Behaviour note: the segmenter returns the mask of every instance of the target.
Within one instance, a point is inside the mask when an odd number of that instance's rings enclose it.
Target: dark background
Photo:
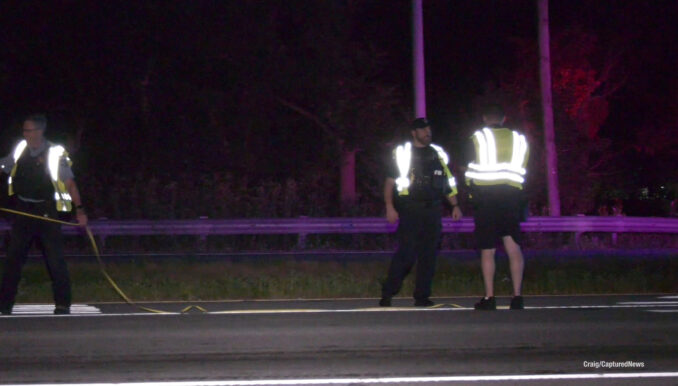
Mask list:
[[[48,137],[68,145],[84,198],[94,215],[112,218],[221,217],[323,215],[380,215],[384,160],[412,117],[410,1],[383,1],[28,1],[0,1],[0,150],[7,155],[18,138],[24,114],[44,111],[49,117]],[[678,60],[676,53],[678,1],[550,1],[554,104],[563,214],[599,213],[621,203],[630,215],[668,215],[677,190]],[[447,148],[455,162],[467,137],[479,124],[479,107],[497,100],[507,107],[509,124],[526,132],[532,145],[528,186],[532,214],[544,213],[546,203],[539,95],[536,3],[532,1],[469,0],[465,1],[424,1],[428,115],[433,124],[435,141]],[[341,205],[339,173],[341,154],[356,151],[357,197],[347,205]]]

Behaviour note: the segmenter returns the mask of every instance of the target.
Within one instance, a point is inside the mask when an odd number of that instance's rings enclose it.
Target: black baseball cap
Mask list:
[[[422,117],[423,118],[417,118],[412,122],[411,126],[411,130],[421,129],[422,128],[429,127],[430,125],[427,119]]]

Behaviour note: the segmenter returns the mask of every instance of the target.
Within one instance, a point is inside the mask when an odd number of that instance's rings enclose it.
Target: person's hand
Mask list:
[[[459,221],[462,217],[463,215],[461,210],[459,206],[454,206],[452,212],[452,219],[455,221]]]
[[[84,227],[87,226],[88,222],[88,218],[86,213],[82,210],[77,210],[76,213],[76,218],[79,225],[80,226]]]
[[[398,213],[393,206],[388,206],[386,209],[386,218],[388,222],[392,224],[398,221],[399,217]]]

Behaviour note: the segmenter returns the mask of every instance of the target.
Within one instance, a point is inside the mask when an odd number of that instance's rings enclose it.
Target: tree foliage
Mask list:
[[[624,83],[625,79],[620,69],[619,56],[605,52],[594,33],[580,28],[570,28],[554,34],[551,43],[552,67],[552,83],[558,159],[563,214],[587,213],[594,208],[598,185],[590,182],[602,180],[614,171],[614,163],[623,153],[624,149],[612,148],[610,139],[600,134],[608,116],[610,100]],[[504,98],[509,99],[518,124],[526,128],[532,144],[532,170],[531,184],[539,189],[532,189],[534,201],[543,203],[545,179],[543,168],[545,155],[542,149],[543,137],[541,129],[537,50],[533,41],[514,40],[518,64],[516,72],[505,74],[501,86]]]

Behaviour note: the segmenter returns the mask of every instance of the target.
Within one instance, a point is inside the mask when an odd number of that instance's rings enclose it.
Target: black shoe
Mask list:
[[[511,301],[510,308],[512,310],[520,310],[524,309],[524,305],[523,298],[522,296],[514,296]]]
[[[0,309],[0,314],[3,315],[11,315],[12,313],[13,312],[9,309]]]
[[[56,306],[54,310],[54,314],[57,315],[66,315],[70,314],[70,307],[60,306]]]
[[[474,309],[479,310],[496,310],[496,302],[495,297],[483,297],[479,302],[474,305]]]
[[[379,306],[382,307],[390,307],[391,305],[391,298],[389,298],[383,297],[385,298],[381,298],[381,299],[379,302]]]
[[[415,300],[415,304],[413,304],[417,307],[431,307],[435,305],[435,302],[434,302],[427,298],[428,299],[421,299]]]

